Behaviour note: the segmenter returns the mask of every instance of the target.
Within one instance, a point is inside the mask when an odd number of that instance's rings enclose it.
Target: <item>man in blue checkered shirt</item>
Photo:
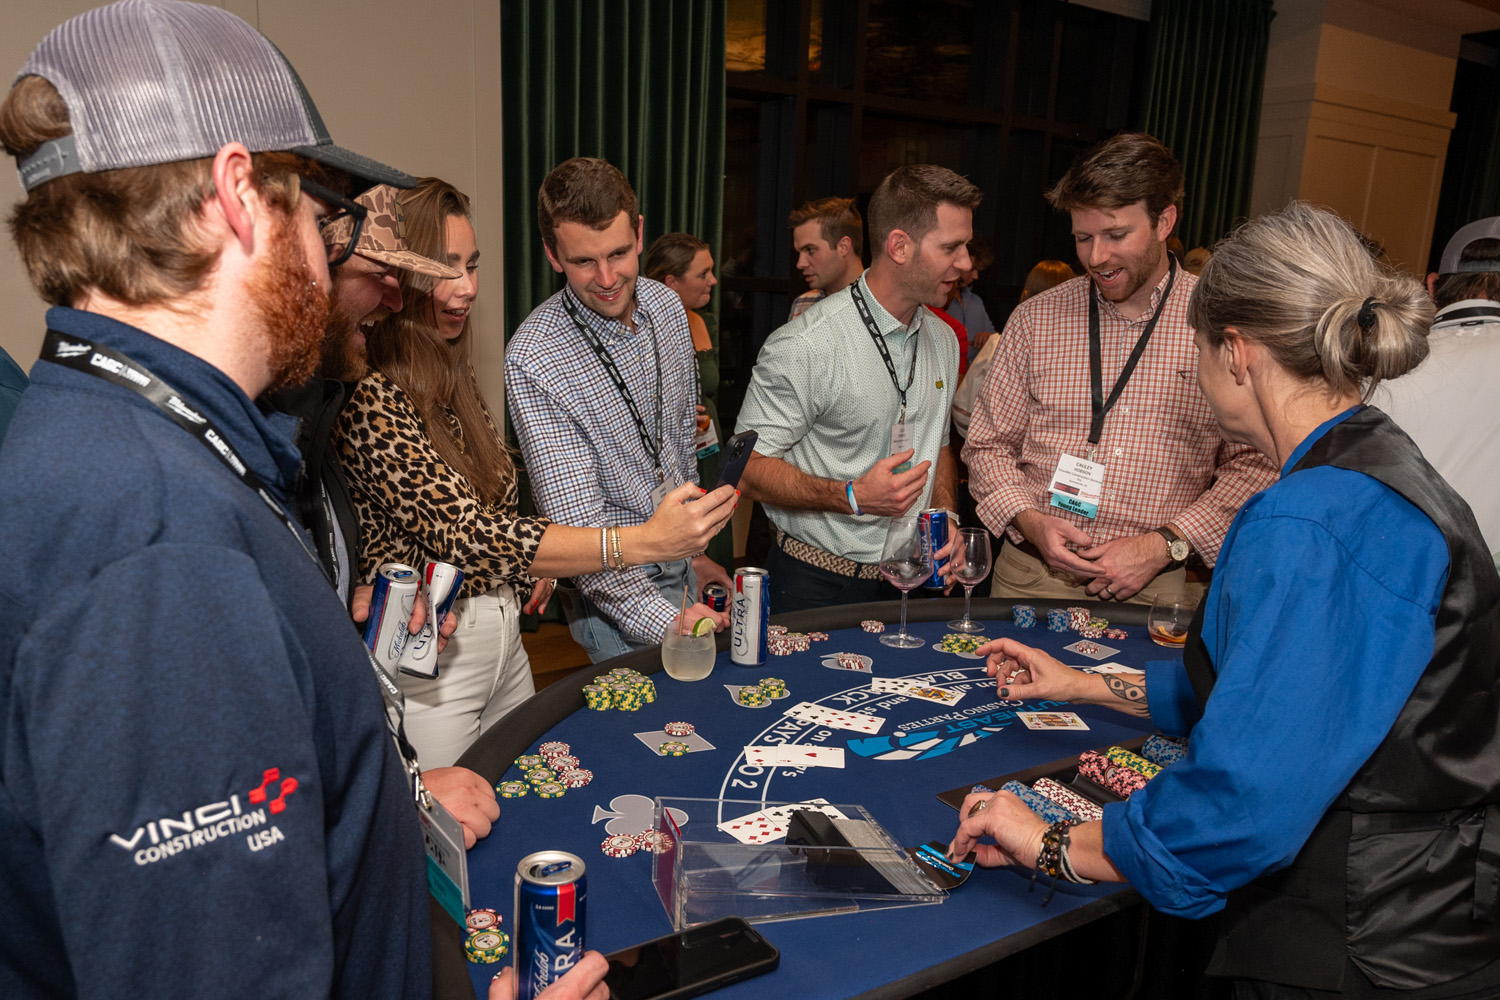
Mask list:
[[[634,525],[646,522],[666,492],[698,477],[694,444],[698,387],[691,336],[680,297],[664,285],[637,276],[644,228],[636,197],[624,175],[604,160],[579,157],[557,166],[542,183],[538,201],[538,221],[547,258],[568,284],[535,309],[508,343],[505,366],[507,398],[539,509],[546,516],[566,524]],[[574,577],[576,588],[559,586],[572,634],[595,662],[660,642],[669,628],[678,626],[685,588],[689,592],[686,626],[706,616],[721,631],[729,619],[696,601],[701,587],[710,582],[731,583],[723,568],[702,554],[691,561],[609,570],[614,553],[601,552],[601,571]]]

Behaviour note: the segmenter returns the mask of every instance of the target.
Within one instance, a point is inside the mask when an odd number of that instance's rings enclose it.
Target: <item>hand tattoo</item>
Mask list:
[[[1140,675],[1130,675],[1110,674],[1105,676],[1106,686],[1112,695],[1127,704],[1120,710],[1145,718],[1149,718],[1149,708],[1144,677]],[[1128,679],[1139,676],[1140,680]]]

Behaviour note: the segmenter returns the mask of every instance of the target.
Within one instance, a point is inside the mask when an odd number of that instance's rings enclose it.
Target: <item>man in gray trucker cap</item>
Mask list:
[[[125,0],[69,20],[41,40],[0,106],[0,143],[17,159],[26,196],[10,213],[10,230],[33,284],[50,305],[47,338],[0,455],[0,547],[11,560],[0,594],[0,828],[0,995],[8,999],[73,996],[425,997],[430,991],[429,935],[420,813],[442,822],[392,738],[397,712],[304,534],[289,516],[299,463],[290,418],[261,411],[252,400],[314,373],[328,305],[329,272],[358,241],[326,251],[318,220],[365,211],[348,198],[376,184],[411,185],[406,175],[334,145],[299,77],[270,41],[221,8],[153,0]]]

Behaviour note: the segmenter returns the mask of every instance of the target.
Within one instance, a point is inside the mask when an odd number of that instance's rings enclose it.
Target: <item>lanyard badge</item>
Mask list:
[[[912,333],[909,343],[911,354],[907,378],[904,386],[899,382],[896,370],[887,345],[873,317],[860,287],[861,282],[857,281],[849,287],[858,312],[867,330],[880,353],[892,385],[898,396],[900,407],[898,418],[891,428],[889,454],[896,454],[913,448],[915,439],[913,426],[907,422],[907,394],[914,380],[918,348],[916,341],[917,332]],[[909,460],[894,468],[892,474],[898,474],[909,470],[913,463]]]

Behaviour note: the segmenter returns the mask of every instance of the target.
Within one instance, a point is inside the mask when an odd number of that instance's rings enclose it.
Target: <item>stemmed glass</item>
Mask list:
[[[972,619],[970,611],[973,588],[981,582],[989,571],[991,564],[990,532],[985,527],[964,527],[959,529],[960,535],[959,545],[950,560],[950,566],[957,581],[965,587],[965,611],[962,619],[949,621],[947,625],[952,630],[963,633],[980,633],[985,627]]]
[[[904,649],[920,648],[926,645],[925,641],[906,633],[908,592],[921,585],[932,573],[932,558],[930,528],[918,515],[893,518],[890,521],[879,566],[881,574],[902,593],[901,627],[898,633],[880,635],[881,644]]]

